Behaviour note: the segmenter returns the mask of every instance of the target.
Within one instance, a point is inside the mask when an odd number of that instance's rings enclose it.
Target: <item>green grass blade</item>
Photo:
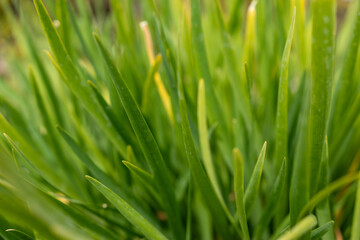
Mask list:
[[[354,211],[352,227],[351,234],[351,240],[355,240],[360,239],[360,230],[359,232],[360,226],[360,181],[358,181],[357,184],[356,198],[355,203],[355,207]]]
[[[26,240],[30,240],[34,239],[33,237],[22,231],[15,229],[9,229],[5,230],[5,232],[13,237],[15,238],[13,239]]]
[[[156,197],[157,200],[160,200],[159,196],[160,197],[155,188],[156,184],[152,175],[144,170],[127,161],[122,161],[123,164],[134,174],[136,178],[138,178],[143,185],[147,187],[153,196]]]
[[[279,240],[289,240],[298,239],[302,236],[310,231],[317,225],[317,221],[315,216],[313,215],[309,215],[296,224],[294,227],[280,237]]]
[[[243,234],[243,238],[246,240],[250,239],[248,227],[247,223],[247,219],[245,210],[244,195],[244,169],[242,157],[239,150],[235,148],[233,151],[234,159],[234,185],[235,197],[237,213],[239,218],[241,229]]]
[[[264,231],[268,226],[272,218],[276,212],[278,205],[279,207],[279,202],[278,202],[283,192],[286,180],[286,170],[287,168],[286,163],[286,159],[284,159],[279,173],[275,181],[274,186],[271,193],[270,199],[267,204],[257,224],[257,226],[255,232],[255,239],[262,239],[262,235]]]
[[[294,8],[292,19],[289,30],[281,62],[280,78],[279,82],[278,99],[277,103],[276,124],[276,129],[275,156],[276,166],[278,170],[280,168],[282,159],[288,159],[288,123],[288,75],[289,61],[294,30],[296,15],[296,8]]]
[[[163,202],[165,210],[168,216],[170,226],[173,231],[173,237],[176,239],[183,239],[184,235],[184,231],[181,224],[179,211],[175,198],[175,194],[172,187],[168,169],[167,168],[161,154],[157,144],[140,110],[129,90],[124,80],[120,74],[105,47],[97,35],[95,33],[95,38],[102,54],[106,62],[114,84],[117,90],[124,108],[126,112],[142,150],[148,163],[151,167],[155,181],[156,181],[158,190]]]
[[[215,192],[198,156],[190,128],[185,100],[183,93],[181,82],[179,82],[179,100],[182,126],[183,138],[187,159],[189,163],[192,174],[192,178],[200,191],[201,191],[202,197],[208,205],[208,207],[212,212],[213,221],[215,222],[215,226],[220,235],[225,239],[231,239],[230,234],[228,230],[228,223],[220,201]]]
[[[259,190],[262,173],[263,169],[266,151],[267,142],[265,140],[265,142],[262,148],[255,166],[251,176],[247,188],[246,186],[245,197],[245,202],[246,214],[250,214],[251,211],[256,199]]]
[[[132,199],[129,195],[124,189],[119,187],[117,183],[108,176],[107,173],[103,172],[93,161],[79,146],[75,141],[65,130],[58,126],[59,127],[57,127],[61,135],[67,143],[77,156],[90,171],[96,178],[101,180],[103,182],[113,191],[118,195],[134,206],[141,214],[146,215],[146,213],[144,209],[138,204],[136,200]]]
[[[70,189],[74,188],[72,192],[75,193],[82,192],[83,197],[87,194],[82,191],[81,182],[76,177],[79,172],[74,169],[72,164],[68,160],[61,149],[61,145],[56,134],[55,127],[49,115],[45,105],[44,101],[40,92],[32,69],[30,69],[30,79],[31,85],[33,89],[37,104],[43,120],[45,126],[47,130],[53,146],[54,152],[58,161],[59,166],[62,168],[64,176],[66,176],[64,182],[66,182]]]
[[[160,231],[151,224],[140,214],[126,202],[121,198],[104,185],[95,179],[89,176],[86,176],[87,179],[114,205],[124,217],[142,232],[148,239],[155,240],[163,240],[167,239]]]
[[[83,105],[95,119],[104,132],[120,153],[124,156],[126,156],[126,146],[122,138],[114,131],[112,126],[108,119],[105,116],[98,103],[92,99],[96,98],[88,86],[84,82],[66,50],[52,22],[50,17],[41,0],[33,0],[40,20],[47,37],[49,43],[54,54],[57,63],[64,75],[64,80],[69,87],[81,101]]]
[[[334,222],[335,221],[330,221],[326,223],[315,229],[311,232],[311,240],[315,240],[319,239],[325,235],[325,234],[333,228]],[[326,239],[325,237],[324,239]]]
[[[96,166],[96,164],[90,158],[78,145],[75,141],[65,130],[58,126],[58,129],[61,135],[70,147],[78,157],[83,163],[97,179],[99,179],[106,184],[109,188],[126,201],[130,203],[134,208],[148,219],[151,220],[143,206],[135,199],[128,194],[124,189],[119,187],[117,183],[112,180],[109,176]]]
[[[45,68],[44,64],[41,60],[35,46],[33,39],[31,39],[29,31],[29,27],[28,27],[26,22],[23,18],[24,30],[27,44],[31,55],[33,59],[40,74],[43,85],[44,84],[45,88],[50,100],[50,102],[54,110],[57,120],[59,124],[63,124],[63,117],[61,114],[61,109],[59,101],[55,93],[55,91],[51,83],[50,77],[48,73]]]
[[[135,145],[136,141],[133,136],[131,130],[124,124],[121,125],[120,122],[121,122],[116,115],[113,108],[107,103],[101,94],[100,91],[93,82],[89,81],[87,81],[95,95],[97,100],[101,106],[104,112],[106,113],[107,117],[110,121],[119,134],[122,136],[127,140],[129,144],[131,144]]]
[[[51,166],[51,162],[42,160],[44,159],[39,152],[31,145],[24,139],[22,137],[20,133],[10,125],[2,114],[0,114],[0,131],[7,134],[17,145],[17,146],[21,146],[21,149],[24,154],[31,162],[35,167],[39,169],[44,176],[51,182],[57,185],[64,186],[60,183],[62,182],[59,173],[53,172]]]
[[[350,96],[348,96],[348,92],[351,88],[352,81],[355,68],[356,61],[359,43],[360,41],[360,4],[358,4],[357,16],[353,27],[352,36],[349,45],[347,54],[344,65],[343,64],[342,74],[338,83],[339,91],[337,94],[337,101],[335,106],[334,113],[336,112],[339,117],[346,108],[343,107],[349,105]],[[340,118],[336,118],[337,120]]]
[[[155,183],[152,175],[144,170],[127,161],[122,161],[122,162],[127,168],[141,179],[142,179],[143,182],[153,186],[155,185]]]
[[[291,173],[292,174],[291,178],[290,191],[289,201],[290,213],[290,225],[293,226],[297,223],[298,217],[302,209],[307,203],[310,197],[310,193],[309,188],[310,188],[309,167],[306,154],[307,150],[306,133],[307,133],[308,121],[309,98],[309,91],[305,88],[304,96],[305,102],[302,107],[299,115],[299,119],[296,125],[296,139],[294,155],[293,165]]]
[[[70,204],[65,204],[52,196],[53,195],[49,195],[49,197],[50,201],[51,201],[68,215],[72,217],[79,225],[80,226],[87,229],[95,234],[100,237],[104,237],[107,239],[112,239],[117,238],[117,235],[112,231],[106,228],[97,222],[93,219],[84,214],[81,210],[75,208]]]
[[[200,78],[204,78],[205,84],[207,101],[207,105],[212,107],[209,107],[209,116],[212,121],[217,120],[222,122],[222,118],[219,116],[222,116],[218,101],[216,97],[215,92],[213,86],[209,65],[206,50],[204,36],[202,28],[201,11],[200,4],[200,0],[191,0],[191,40],[193,47],[194,54],[199,68]]]
[[[147,75],[147,77],[144,84],[143,92],[142,97],[143,95],[141,106],[141,108],[145,115],[147,115],[151,108],[151,101],[150,97],[155,75],[158,71],[159,68],[162,61],[162,57],[161,55],[157,55],[154,60],[150,69]]]
[[[355,174],[350,174],[343,177],[331,183],[312,197],[309,202],[305,205],[300,214],[299,217],[300,218],[304,216],[308,213],[312,211],[317,204],[318,204],[330,195],[331,193],[344,186],[359,179],[360,179],[360,173],[353,173]]]
[[[99,179],[112,189],[117,188],[115,183],[108,177],[106,173],[103,172],[79,146],[76,142],[62,127],[58,126],[57,125],[57,130],[58,130],[60,134],[69,146],[74,152],[76,155],[81,161],[90,171],[97,179]]]
[[[320,168],[321,167],[319,179],[319,187],[317,188],[321,189],[325,188],[329,183],[328,172],[329,166],[328,162],[329,160],[328,147],[328,143],[327,138],[326,136],[325,145],[325,150],[323,154],[323,157]],[[319,203],[317,207],[316,208],[316,214],[318,219],[319,225],[322,225],[327,223],[332,220],[331,211],[329,200],[328,198],[327,198],[320,203]],[[335,238],[334,229],[332,229],[326,233],[324,234],[327,234],[323,237],[328,240],[335,240]]]
[[[332,88],[333,75],[334,51],[335,21],[336,17],[335,12],[335,0],[314,0],[312,3],[312,58],[311,62],[312,84],[309,123],[309,155],[308,159],[310,167],[310,178],[313,183],[310,187],[310,196],[314,195],[317,190],[318,179],[321,159],[324,146],[325,137],[327,125]]]
[[[204,166],[211,182],[211,183],[215,190],[219,198],[223,201],[220,190],[217,180],[215,171],[211,156],[211,153],[208,138],[208,132],[206,114],[206,110],[205,93],[204,82],[201,78],[199,82],[198,93],[198,125],[200,142],[201,152],[203,160]]]

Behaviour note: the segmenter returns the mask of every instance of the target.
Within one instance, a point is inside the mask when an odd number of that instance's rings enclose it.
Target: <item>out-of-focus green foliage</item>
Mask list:
[[[224,0],[156,0],[144,1],[122,0],[99,1],[89,0],[0,0],[0,194],[0,239],[204,239],[335,239],[335,233],[345,239],[359,240],[360,222],[360,189],[359,185],[360,143],[360,2],[327,0],[258,1]]]

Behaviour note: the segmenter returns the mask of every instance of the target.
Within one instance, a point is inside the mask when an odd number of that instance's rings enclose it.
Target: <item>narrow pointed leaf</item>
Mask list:
[[[106,63],[112,78],[114,84],[120,97],[122,103],[143,152],[148,163],[151,167],[155,181],[156,181],[158,190],[163,202],[165,210],[168,215],[169,223],[173,231],[173,237],[176,239],[183,239],[184,231],[180,222],[180,216],[175,199],[175,194],[172,187],[168,169],[167,168],[161,154],[157,144],[140,110],[128,88],[124,80],[118,71],[108,52],[98,36],[95,33],[95,37],[102,55]]]
[[[250,239],[248,227],[247,223],[247,219],[245,210],[244,195],[244,169],[242,157],[238,149],[234,149],[233,151],[234,159],[234,181],[235,197],[237,212],[239,218],[241,229],[243,234],[243,238],[246,240]]]
[[[261,216],[256,228],[255,235],[255,239],[262,239],[262,235],[264,231],[268,226],[272,218],[276,212],[277,208],[280,204],[278,202],[284,189],[286,178],[286,159],[284,159],[279,173],[275,181],[273,189],[269,200]]]
[[[310,187],[310,197],[317,191],[318,178],[322,153],[324,146],[325,137],[329,112],[332,89],[334,57],[334,47],[335,25],[336,16],[335,9],[335,0],[314,0],[312,3],[312,49],[311,71],[312,81],[310,110],[309,123],[309,138],[308,142],[309,146],[309,155],[308,159],[310,167],[310,178],[313,183]]]
[[[85,177],[107,198],[118,210],[123,216],[143,233],[148,239],[155,240],[163,240],[167,239],[160,231],[151,224],[140,214],[126,202],[121,198],[104,185],[95,179],[89,176]]]
[[[200,79],[199,83],[198,94],[198,124],[200,143],[201,150],[204,166],[211,182],[219,198],[222,200],[222,198],[221,194],[217,180],[215,171],[214,166],[212,160],[209,142],[208,137],[208,133],[206,113],[205,96],[205,92],[204,83],[203,79]]]
[[[294,28],[296,16],[296,7],[293,12],[292,20],[290,26],[281,62],[280,76],[279,85],[277,106],[276,121],[276,132],[275,153],[275,157],[277,165],[277,170],[280,166],[281,160],[288,157],[287,151],[288,147],[288,75],[289,61],[291,49],[292,41],[294,33]]]
[[[191,170],[192,174],[192,178],[200,191],[204,200],[205,200],[212,212],[212,216],[215,223],[216,228],[220,235],[225,239],[229,239],[231,238],[227,229],[228,225],[225,212],[224,212],[220,201],[215,192],[198,156],[190,128],[184,96],[182,90],[182,86],[180,82],[179,93],[179,99],[181,118],[181,122],[183,134],[183,138],[187,159],[189,163]]]
[[[245,202],[246,214],[250,214],[251,211],[256,199],[259,190],[262,173],[263,169],[266,151],[267,142],[265,142],[262,148],[260,153],[256,164],[253,171],[249,182],[245,192]]]

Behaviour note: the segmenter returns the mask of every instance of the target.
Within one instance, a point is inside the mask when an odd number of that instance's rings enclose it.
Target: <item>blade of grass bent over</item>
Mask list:
[[[95,179],[89,176],[85,177],[115,206],[124,217],[136,227],[148,238],[152,240],[166,240],[167,238],[157,229],[152,225],[140,214],[121,198],[104,185]]]
[[[276,166],[279,170],[281,160],[288,157],[287,151],[288,145],[288,98],[288,70],[290,54],[293,36],[294,34],[294,29],[296,13],[296,8],[294,8],[292,19],[287,38],[281,62],[280,78],[279,82],[278,99],[277,105],[276,124],[276,133],[275,152],[275,156]]]
[[[247,219],[245,210],[244,195],[244,169],[242,157],[238,149],[236,147],[233,151],[234,159],[234,185],[235,197],[237,213],[239,218],[240,224],[244,239],[246,240],[250,240],[249,232],[247,223]]]
[[[147,124],[138,106],[130,92],[124,80],[118,71],[108,52],[98,36],[94,34],[96,40],[102,55],[106,63],[112,78],[112,80],[117,90],[124,108],[132,126],[141,148],[148,163],[151,167],[155,181],[164,206],[165,211],[168,215],[169,224],[173,232],[173,237],[180,240],[184,238],[184,231],[182,228],[179,211],[176,201],[169,173],[157,144]]]

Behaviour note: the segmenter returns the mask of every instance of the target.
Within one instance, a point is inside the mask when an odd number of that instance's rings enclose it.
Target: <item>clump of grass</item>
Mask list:
[[[360,149],[360,63],[359,59],[360,17],[360,1],[335,4],[336,0],[250,1],[154,0],[150,1],[112,0],[107,3],[100,1],[32,0],[34,1],[0,1],[1,25],[0,52],[0,133],[0,239],[278,239],[359,239],[360,219]],[[345,15],[336,14],[337,9]]]

